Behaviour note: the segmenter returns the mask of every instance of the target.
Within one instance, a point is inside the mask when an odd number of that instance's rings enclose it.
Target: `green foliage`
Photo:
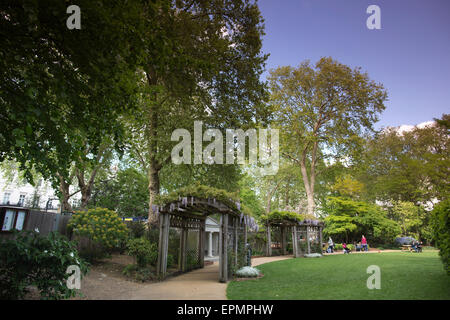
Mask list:
[[[450,115],[443,115],[442,120],[424,127],[415,127],[410,130],[399,132],[397,128],[387,128],[368,140],[362,153],[361,162],[359,163],[360,177],[367,187],[367,194],[373,199],[403,201],[416,204],[431,201],[435,198],[442,200],[446,199],[449,193],[449,186],[446,180],[450,173],[450,141],[447,127],[438,123],[444,123],[449,120]]]
[[[221,202],[226,205],[230,208],[234,210],[238,210],[236,204],[239,199],[238,193],[231,193],[224,190],[206,186],[198,184],[194,184],[186,187],[181,188],[175,191],[165,195],[161,195],[155,198],[155,204],[163,205],[174,201],[178,201],[180,197],[190,197],[190,196],[207,199],[215,199]],[[247,215],[251,215],[250,209],[249,211],[245,206],[241,206],[241,210]]]
[[[386,212],[376,205],[360,201],[355,201],[347,198],[339,197],[330,197],[327,203],[326,210],[329,214],[325,219],[325,224],[324,233],[325,237],[331,236],[346,241],[360,239],[363,233],[368,240],[378,243],[392,242],[401,232],[400,226],[394,221],[387,218]]]
[[[334,192],[339,196],[354,198],[357,198],[364,190],[364,184],[348,175],[345,175],[337,178],[335,182],[331,187],[330,189]]]
[[[156,244],[151,242],[144,238],[136,238],[128,240],[127,245],[127,251],[129,255],[134,257],[138,266],[140,267],[144,267],[149,264],[152,265],[156,265],[157,260],[158,256],[158,249]]]
[[[74,234],[87,237],[96,243],[100,244],[107,249],[111,249],[115,247],[119,247],[126,238],[128,231],[127,227],[114,211],[103,208],[96,208],[85,211],[80,211],[73,214],[67,226],[73,230]]]
[[[255,191],[256,189],[256,181],[252,177],[247,174],[244,174],[239,181],[239,195],[241,200],[241,204],[248,208],[248,210],[252,212],[253,216],[259,217],[265,212],[258,197]]]
[[[138,217],[147,216],[148,212],[148,203],[149,199],[148,188],[148,180],[147,175],[134,168],[127,168],[123,170],[119,170],[114,177],[108,177],[97,183],[94,187],[90,206],[95,207],[104,207],[117,212],[120,217]]]
[[[116,2],[80,0],[76,4],[82,8],[82,32],[69,31],[65,23],[67,3],[63,1],[8,0],[0,3],[1,18],[0,25],[0,85],[2,96],[0,107],[2,114],[0,121],[0,160],[15,158],[19,162],[29,181],[33,180],[30,171],[35,167],[46,179],[59,172],[68,177],[69,164],[82,156],[87,144],[95,150],[99,146],[102,135],[109,134],[115,136],[118,150],[123,140],[123,133],[119,117],[129,110],[134,100],[137,57],[140,53],[142,30],[151,28],[150,24],[157,24],[150,18],[145,25],[140,18],[142,8],[137,1],[120,1]],[[54,158],[54,151],[66,157]]]
[[[335,250],[343,250],[343,246],[342,243],[336,243],[334,249]],[[356,250],[355,249],[354,245],[352,244],[347,244],[347,247],[352,251]]]
[[[167,267],[170,267],[174,265],[176,261],[176,260],[173,255],[169,254],[167,256]]]
[[[156,278],[154,274],[150,268],[146,267],[141,267],[136,264],[129,264],[123,269],[122,273],[126,276],[140,282],[144,282],[150,280],[152,280]]]
[[[431,241],[432,237],[430,222],[430,213],[424,210],[424,208],[411,202],[395,201],[393,207],[388,208],[390,218],[398,222],[404,236],[411,236],[417,239]]]
[[[271,222],[282,221],[284,220],[296,222],[306,220],[304,219],[317,220],[317,218],[311,215],[305,214],[299,214],[295,212],[287,211],[282,211],[276,210],[261,216],[261,221],[266,223]]]
[[[378,114],[385,109],[384,103],[387,98],[387,93],[381,84],[376,83],[358,68],[353,69],[334,60],[330,57],[323,57],[314,66],[308,61],[301,62],[297,68],[289,66],[282,66],[270,71],[269,86],[271,93],[270,100],[273,107],[274,121],[273,126],[280,129],[280,143],[281,151],[287,158],[300,167],[308,203],[308,214],[314,214],[315,200],[314,196],[317,176],[320,168],[324,166],[325,159],[336,160],[346,157],[351,161],[361,148],[363,133],[373,131],[373,125],[378,119]]]
[[[64,299],[72,297],[76,295],[76,291],[67,287],[66,283],[67,278],[71,275],[66,273],[68,266],[75,265],[79,267],[82,275],[87,274],[88,266],[79,256],[75,244],[58,234],[52,233],[45,237],[41,236],[37,233],[28,231],[15,232],[15,239],[11,240],[2,240],[0,243],[0,299],[22,299],[28,291],[27,286],[36,286],[40,293],[42,299]]]
[[[432,212],[433,240],[434,239],[436,247],[440,249],[439,254],[444,265],[444,269],[445,269],[448,275],[450,275],[450,267],[449,263],[450,255],[450,218],[449,220],[450,212],[450,200],[445,200],[435,206]]]
[[[145,236],[146,234],[146,230],[147,230],[145,225],[144,222],[138,221],[127,221],[125,222],[130,231],[130,237],[133,238],[140,238]]]

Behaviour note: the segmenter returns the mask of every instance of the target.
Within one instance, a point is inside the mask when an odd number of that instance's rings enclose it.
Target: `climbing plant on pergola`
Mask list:
[[[323,222],[313,219],[308,219],[308,217],[295,212],[285,211],[273,211],[261,218],[266,227],[267,238],[266,247],[266,256],[272,256],[272,233],[273,229],[277,229],[280,233],[281,245],[281,255],[287,255],[287,237],[290,232],[291,234],[293,253],[294,257],[299,257],[305,254],[316,253],[322,253],[322,238]]]
[[[159,196],[152,208],[153,212],[158,216],[159,226],[159,235],[157,273],[162,279],[166,276],[169,238],[169,228],[179,228],[180,234],[178,257],[178,271],[183,272],[188,271],[193,268],[199,268],[204,266],[205,222],[207,216],[213,214],[220,214],[219,255],[219,281],[226,282],[232,277],[235,271],[246,264],[246,256],[247,228],[257,229],[258,227],[250,212],[245,207],[241,206],[240,201],[237,195],[222,190],[200,185],[195,185],[180,189],[167,195]],[[188,234],[193,231],[198,232],[197,244],[188,248]]]

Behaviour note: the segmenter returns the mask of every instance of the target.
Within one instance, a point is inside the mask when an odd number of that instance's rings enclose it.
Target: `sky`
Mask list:
[[[450,113],[450,0],[259,0],[258,4],[265,22],[265,35],[263,39],[263,51],[270,54],[266,66],[267,70],[286,65],[297,66],[305,59],[315,63],[322,57],[329,56],[351,67],[360,67],[374,80],[383,84],[389,94],[386,109],[380,116],[380,121],[375,125],[377,129],[388,126],[414,125],[442,117],[442,113]],[[366,20],[371,15],[365,12],[370,5],[378,5],[381,11],[381,30],[369,30],[366,25]],[[262,76],[267,77],[267,71]]]

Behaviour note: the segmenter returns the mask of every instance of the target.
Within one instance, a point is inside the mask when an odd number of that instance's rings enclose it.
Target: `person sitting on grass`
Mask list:
[[[345,253],[349,254],[351,251],[347,246],[347,245],[348,244],[344,243],[342,245],[344,253],[345,255]]]

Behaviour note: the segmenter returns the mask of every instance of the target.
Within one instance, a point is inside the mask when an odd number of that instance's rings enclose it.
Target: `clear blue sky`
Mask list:
[[[267,70],[283,65],[297,66],[301,61],[308,59],[314,63],[323,56],[330,56],[351,67],[361,66],[363,71],[367,71],[371,79],[383,83],[388,92],[389,99],[376,127],[409,124],[416,124],[438,118],[444,113],[450,113],[450,0],[259,0],[259,6],[265,21],[265,35],[263,39],[263,51],[270,54],[267,64]],[[372,4],[378,5],[381,10],[381,30],[369,30],[366,26],[366,21],[369,16],[366,12],[367,7]]]

